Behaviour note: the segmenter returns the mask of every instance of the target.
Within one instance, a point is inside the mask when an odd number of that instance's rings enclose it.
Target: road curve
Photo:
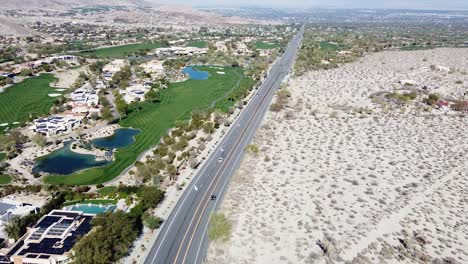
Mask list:
[[[194,264],[203,263],[206,255],[207,243],[206,235],[211,214],[217,207],[219,202],[223,195],[230,177],[238,167],[244,154],[245,147],[252,139],[268,109],[274,95],[284,78],[290,71],[302,39],[304,28],[303,26],[290,42],[282,56],[270,69],[268,76],[259,88],[256,94],[247,105],[213,152],[187,188],[163,225],[156,240],[149,250],[144,261],[145,264],[161,264],[166,263],[177,264],[181,263]],[[218,197],[215,201],[209,200],[212,193]]]

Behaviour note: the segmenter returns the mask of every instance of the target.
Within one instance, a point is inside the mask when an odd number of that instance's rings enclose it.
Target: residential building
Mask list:
[[[48,117],[35,119],[32,126],[29,128],[34,132],[42,134],[46,136],[52,136],[69,133],[74,129],[80,126],[84,116],[74,115],[55,115]]]
[[[91,84],[85,84],[85,85],[71,93],[70,96],[71,102],[67,103],[72,107],[72,113],[79,114],[99,113],[100,111],[99,101],[99,97],[96,90],[92,88]]]
[[[151,60],[140,65],[143,69],[143,71],[152,75],[155,75],[155,77],[163,77],[165,74],[164,66],[163,65],[163,61],[157,60]]]
[[[134,84],[124,90],[120,90],[119,92],[127,103],[145,101],[145,94],[149,92],[150,91],[150,87],[151,86],[147,85]]]
[[[170,47],[166,48],[159,48],[155,50],[155,54],[161,56],[159,55],[164,55],[168,56],[172,55],[181,56],[185,55],[186,56],[206,54],[208,50],[208,48],[188,47]]]
[[[7,198],[3,198],[0,202],[0,239],[5,240],[7,237],[4,231],[4,226],[10,221],[16,217],[21,217],[29,214],[38,210],[38,207],[31,204],[13,200]]]
[[[226,46],[225,41],[217,41],[214,43],[214,47],[219,51],[226,52],[228,50]]]
[[[27,233],[13,245],[0,255],[0,264],[12,263],[17,264],[62,264],[70,262],[71,250],[79,238],[86,235],[90,231],[92,227],[90,223],[94,215],[88,214],[78,211],[54,210],[48,214],[42,217],[33,227],[28,229]]]

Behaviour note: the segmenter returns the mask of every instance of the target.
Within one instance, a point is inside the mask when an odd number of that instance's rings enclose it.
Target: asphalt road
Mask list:
[[[182,263],[193,264],[203,263],[207,252],[207,234],[210,215],[217,207],[219,202],[222,197],[230,177],[239,166],[244,154],[244,150],[251,140],[260,125],[276,91],[280,86],[285,76],[289,73],[302,40],[303,27],[291,41],[282,56],[270,69],[268,76],[258,90],[256,94],[247,105],[241,114],[233,124],[211,156],[204,163],[200,171],[194,178],[163,225],[154,244],[149,248],[144,264]],[[212,194],[217,196],[216,200],[210,200]]]

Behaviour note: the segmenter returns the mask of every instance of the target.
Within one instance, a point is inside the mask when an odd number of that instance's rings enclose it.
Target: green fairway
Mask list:
[[[207,71],[211,74],[208,80],[190,80],[183,82],[171,84],[168,89],[163,90],[161,94],[162,99],[161,103],[155,103],[145,102],[141,103],[142,110],[133,112],[120,122],[120,125],[124,127],[132,127],[143,131],[135,137],[136,142],[128,147],[120,149],[115,153],[115,161],[109,165],[103,167],[90,169],[74,174],[66,176],[49,176],[45,177],[44,182],[51,184],[88,185],[107,182],[120,174],[124,169],[133,164],[140,153],[156,145],[160,139],[174,124],[178,120],[188,120],[193,110],[210,108],[213,104],[221,109],[226,109],[234,104],[234,100],[226,100],[228,95],[237,98],[237,91],[248,90],[244,86],[253,85],[253,81],[245,81],[251,78],[244,77],[243,70],[239,68],[225,67],[223,69],[204,67],[196,67],[198,70]],[[220,71],[225,72],[225,75],[216,73]],[[231,94],[231,90],[234,90],[235,94]]]
[[[43,74],[39,76],[26,79],[25,80],[6,89],[4,93],[0,93],[0,124],[7,123],[9,127],[22,125],[32,116],[40,116],[46,114],[48,114],[56,98],[50,97],[47,94],[62,93],[57,91],[49,86],[49,83],[53,82],[56,78],[50,74]],[[19,122],[19,124],[12,124],[15,122]]]
[[[102,58],[124,58],[126,57],[142,51],[150,51],[150,50],[165,46],[164,44],[160,43],[138,43],[136,44],[132,44],[110,47],[97,49],[90,51],[81,51],[78,55],[87,57]]]
[[[272,49],[279,48],[280,46],[280,44],[276,43],[268,43],[260,41],[257,41],[255,44],[255,48],[258,49]]]
[[[12,179],[10,175],[6,175],[0,174],[0,185],[8,184],[10,183]]]
[[[318,44],[320,44],[320,48],[323,50],[332,51],[337,51],[342,49],[342,47],[337,44],[328,42],[326,41],[322,41]]]
[[[190,47],[205,48],[207,47],[207,43],[204,41],[194,41],[189,43],[185,46]]]

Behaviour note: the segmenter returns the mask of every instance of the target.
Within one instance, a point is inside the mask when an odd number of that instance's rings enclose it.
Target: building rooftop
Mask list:
[[[11,261],[15,258],[40,259],[59,258],[67,255],[67,254],[77,242],[78,238],[87,234],[92,228],[91,223],[92,215],[77,211],[71,211],[55,210],[44,216],[38,221],[34,227],[29,229],[26,235],[21,238],[3,258],[7,257]],[[2,263],[2,258],[0,255],[0,263]]]

